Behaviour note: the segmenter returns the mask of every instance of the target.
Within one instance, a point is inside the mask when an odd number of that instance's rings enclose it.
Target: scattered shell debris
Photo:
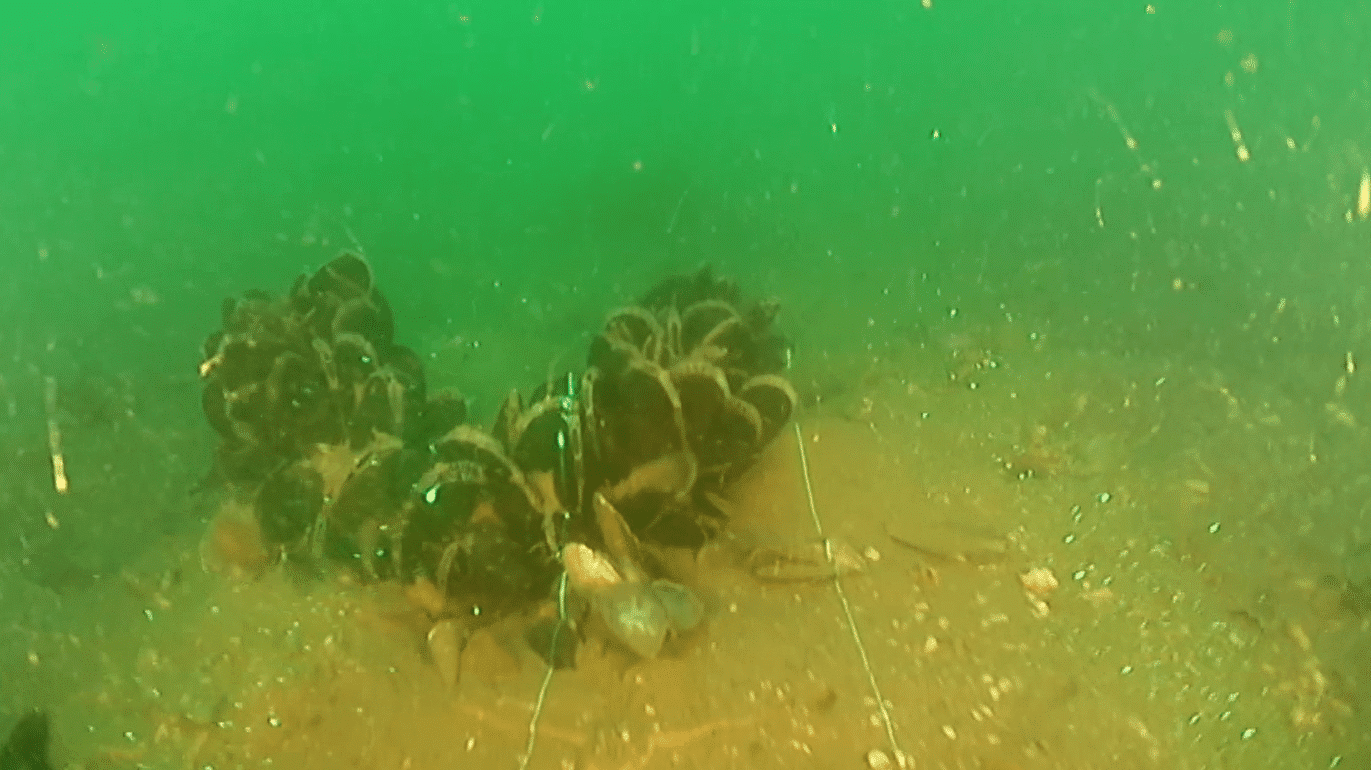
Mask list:
[[[1059,587],[1059,582],[1053,571],[1049,567],[1038,566],[1020,574],[1020,581],[1025,590],[1037,597],[1043,597],[1049,595]]]

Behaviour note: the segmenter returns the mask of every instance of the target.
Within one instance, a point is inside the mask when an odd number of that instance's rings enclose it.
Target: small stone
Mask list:
[[[1039,597],[1049,594],[1057,589],[1059,585],[1057,578],[1051,569],[1046,567],[1036,567],[1021,574],[1020,579],[1022,585],[1029,593]]]
[[[883,751],[879,749],[872,749],[867,753],[866,758],[867,766],[873,770],[889,770],[895,766],[890,757]]]
[[[563,549],[562,561],[567,573],[569,583],[574,589],[589,593],[598,591],[623,583],[623,578],[607,556],[579,543],[572,542]]]

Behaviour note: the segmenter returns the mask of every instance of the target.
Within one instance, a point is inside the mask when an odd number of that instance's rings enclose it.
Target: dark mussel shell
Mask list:
[[[338,440],[338,409],[323,373],[315,361],[289,351],[278,356],[265,382],[265,390],[269,420],[273,423],[276,432],[295,442],[295,446],[301,447],[316,443],[325,443]]]
[[[620,337],[606,332],[592,338],[588,358],[588,367],[604,372],[616,373],[624,370],[634,362],[640,360],[647,360],[640,348]]]
[[[416,417],[427,398],[427,386],[423,362],[413,350],[403,345],[391,345],[382,350],[385,365],[404,386],[406,402],[412,406]]]
[[[544,496],[553,495],[556,500],[541,500],[541,504],[563,511],[579,511],[584,504],[585,480],[584,442],[581,415],[576,402],[568,398],[545,397],[535,402],[532,408],[518,419],[514,430],[511,457],[535,486],[544,479],[550,479],[550,489],[545,483],[541,488]]]
[[[750,404],[736,397],[730,396],[716,421],[709,426],[705,439],[706,450],[701,451],[702,476],[713,479],[717,487],[736,477],[751,462],[764,446],[762,439],[763,423],[755,408]]]
[[[350,445],[357,448],[365,447],[377,433],[399,437],[403,435],[405,419],[409,410],[406,403],[406,393],[404,385],[389,369],[374,372],[360,387],[348,426],[348,440]]]
[[[226,411],[233,433],[237,439],[246,442],[275,444],[280,432],[272,425],[270,409],[265,389],[261,384],[254,383],[226,393]]]
[[[381,367],[380,357],[374,344],[369,340],[359,334],[345,333],[334,338],[332,345],[332,356],[340,388],[350,390],[361,385]]]
[[[234,431],[233,424],[228,414],[228,408],[223,388],[215,383],[207,383],[202,389],[202,408],[210,425],[223,440],[234,440],[238,438]]]
[[[730,304],[720,300],[704,300],[688,307],[681,314],[681,349],[688,353],[705,344],[717,345],[727,348],[729,341],[727,333],[730,329],[742,326],[742,319],[737,310]]]
[[[262,342],[249,338],[227,336],[222,338],[220,346],[212,358],[217,358],[217,363],[207,372],[209,380],[216,383],[227,391],[233,391],[253,383],[259,383],[269,375],[278,355],[286,351],[286,346],[273,340]]]
[[[423,404],[416,419],[406,424],[406,432],[404,437],[407,443],[417,446],[426,446],[467,420],[467,402],[458,392],[451,390],[441,390]]]
[[[608,494],[614,498],[614,504],[628,527],[637,537],[664,546],[697,549],[718,532],[717,522],[698,515],[692,501],[691,490],[695,485],[697,474],[693,457],[685,452],[638,466],[625,478],[609,488]]]
[[[482,486],[497,484],[517,484],[523,474],[506,455],[502,446],[494,438],[471,426],[459,425],[433,443],[433,451],[435,459],[450,466],[458,481]]]
[[[491,436],[470,426],[460,425],[433,443],[433,457],[443,468],[444,481],[473,485],[481,488],[490,501],[494,513],[520,537],[535,538],[540,524],[539,501],[529,488],[523,472],[506,454],[502,446]]]
[[[516,537],[498,522],[474,522],[464,537],[459,550],[460,558],[452,574],[436,576],[441,580],[445,579],[450,593],[454,589],[471,591],[517,601],[536,597],[542,594],[551,580],[554,570],[550,559],[539,558],[536,552],[531,551],[526,541]]]
[[[359,297],[343,301],[333,315],[330,332],[334,338],[344,334],[356,334],[368,340],[378,348],[385,348],[393,344],[394,325],[389,306],[383,302],[378,304],[369,297]]]
[[[646,308],[635,306],[630,306],[616,311],[605,321],[604,336],[612,340],[617,340],[640,352],[644,352],[655,344],[659,345],[664,335],[664,330],[659,320]]]
[[[302,541],[318,519],[324,504],[324,480],[317,470],[302,461],[281,467],[265,479],[256,496],[255,507],[264,540],[272,544],[289,547]]]
[[[670,371],[671,379],[679,395],[687,435],[691,448],[698,453],[710,454],[712,428],[724,410],[730,396],[728,383],[720,369],[703,361],[693,359],[680,363]]]
[[[221,304],[221,324],[224,332],[261,338],[280,338],[286,336],[286,326],[284,312],[279,303],[266,293],[259,291],[248,291],[240,298],[226,298]]]
[[[745,383],[739,393],[739,398],[753,406],[759,415],[762,428],[759,443],[764,445],[774,438],[790,419],[798,405],[798,396],[794,389],[786,379],[774,374],[763,374],[755,377]]]
[[[573,428],[569,416],[556,401],[545,400],[539,402],[527,421],[513,450],[513,457],[516,463],[526,471],[552,471],[565,474],[571,461],[569,454],[579,450],[571,445]]]
[[[266,451],[261,445],[233,440],[225,440],[215,449],[214,456],[215,467],[213,472],[216,476],[232,483],[255,487],[281,466],[281,460],[274,453]]]
[[[482,519],[440,538],[424,540],[421,544],[423,551],[418,568],[407,574],[429,577],[443,595],[473,604],[487,614],[525,606],[530,601],[546,595],[557,573],[558,565],[545,551],[530,549],[526,542],[511,533],[497,521]]]
[[[508,393],[498,409],[492,430],[492,435],[508,452],[517,444],[522,420],[524,413],[524,403],[519,390],[515,389]]]
[[[330,526],[345,532],[355,531],[367,523],[397,521],[401,507],[409,497],[410,487],[416,480],[406,451],[396,441],[377,448],[365,457],[343,484],[329,510]]]
[[[616,374],[606,373],[596,385],[593,407],[599,418],[601,452],[610,476],[625,474],[632,466],[685,448],[686,441],[682,429],[680,397],[666,372],[654,364],[638,360],[626,370]]]
[[[643,295],[637,304],[655,311],[671,307],[687,307],[706,300],[721,300],[730,304],[736,304],[739,296],[739,286],[731,280],[717,277],[709,266],[703,266],[693,274],[673,276],[663,280]]]
[[[365,259],[359,255],[345,252],[319,268],[303,285],[304,291],[312,297],[328,294],[344,299],[370,296],[376,285],[373,271]]]
[[[532,527],[531,508],[506,485],[477,483],[454,467],[439,464],[418,483],[405,506],[399,553],[401,575],[407,578],[429,576],[442,592],[451,595],[478,593],[487,599],[499,595],[525,597],[538,578],[544,588],[551,580],[553,560],[540,543],[536,529]]]

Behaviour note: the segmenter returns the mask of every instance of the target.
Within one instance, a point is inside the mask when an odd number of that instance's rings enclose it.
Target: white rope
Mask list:
[[[875,699],[891,750],[899,767],[906,767],[907,756],[898,743],[892,717],[878,683],[848,599],[842,584],[833,551],[832,541],[826,537],[816,506],[806,450],[800,425],[797,420],[793,425],[809,509],[814,527],[823,544],[825,556],[832,574],[832,584],[841,606],[850,632],[856,647],[872,693]]]
[[[559,577],[558,586],[558,621],[554,627],[549,650],[547,666],[535,702],[528,729],[528,736],[525,749],[519,761],[519,770],[526,770],[530,763],[536,741],[538,726],[556,666],[556,659],[560,634],[567,621],[567,574],[564,569]]]

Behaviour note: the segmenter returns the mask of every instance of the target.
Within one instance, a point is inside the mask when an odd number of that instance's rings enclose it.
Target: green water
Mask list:
[[[1367,19],[1349,6],[1281,2],[1261,11],[1213,4],[1142,6],[1051,2],[1012,7],[944,2],[927,11],[916,3],[549,4],[213,3],[85,6],[11,12],[0,34],[0,159],[5,170],[0,226],[11,271],[4,301],[24,329],[116,342],[132,326],[153,326],[145,350],[181,359],[213,317],[202,311],[217,295],[273,285],[357,240],[408,308],[404,326],[419,335],[448,323],[467,329],[528,308],[566,313],[566,294],[597,301],[632,293],[664,271],[708,261],[801,304],[817,293],[841,294],[844,316],[902,322],[976,296],[982,304],[1020,300],[1121,328],[1152,320],[1221,331],[1260,297],[1296,282],[1314,304],[1350,306],[1361,234],[1340,221],[1356,188],[1367,117],[1357,53]],[[157,306],[94,324],[137,284],[156,291]],[[1174,313],[1164,298],[1173,275],[1202,283],[1207,292]],[[1224,110],[1234,113],[1253,156],[1236,163]],[[60,296],[79,312],[57,321],[40,296]],[[1105,105],[1111,105],[1139,147],[1131,153]],[[1259,57],[1255,74],[1239,67],[1249,52]]]
[[[432,379],[464,390],[484,418],[502,392],[578,362],[605,312],[667,274],[711,263],[755,293],[778,295],[796,351],[796,382],[811,400],[853,391],[857,368],[878,357],[944,343],[964,325],[1029,319],[1064,347],[1208,366],[1267,385],[1314,414],[1336,399],[1362,426],[1371,416],[1355,365],[1370,358],[1368,226],[1356,196],[1371,159],[1371,88],[1366,65],[1371,9],[1349,2],[962,2],[582,2],[133,2],[65,2],[0,11],[0,403],[4,456],[0,558],[11,613],[35,562],[44,583],[86,585],[170,536],[202,526],[202,517],[184,515],[186,490],[207,468],[212,441],[200,418],[195,368],[223,297],[254,288],[277,291],[345,248],[364,250],[396,309],[400,338],[430,360]],[[97,487],[85,501],[57,502],[49,487],[43,378],[57,377],[71,444],[112,430],[156,451],[98,463],[73,457],[73,482]],[[1343,463],[1314,505],[1327,514],[1321,527],[1364,542],[1364,427],[1325,443]],[[54,508],[82,525],[51,529],[42,516]],[[129,498],[116,517],[96,513]]]

